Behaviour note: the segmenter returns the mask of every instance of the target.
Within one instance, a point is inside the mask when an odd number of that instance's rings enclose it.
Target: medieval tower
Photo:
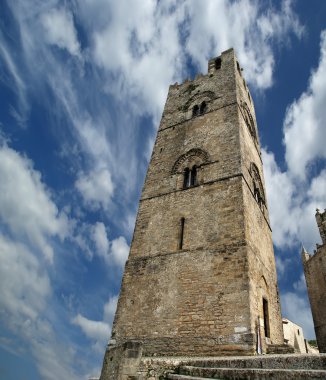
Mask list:
[[[318,347],[320,352],[326,353],[326,318],[325,320],[326,312],[326,210],[321,213],[317,208],[316,219],[322,242],[322,245],[317,244],[317,248],[314,253],[314,255],[310,255],[303,247],[302,254],[302,258],[304,271],[313,318]]]
[[[110,342],[106,353],[101,379],[116,379],[123,347],[130,347],[131,358],[140,347],[144,356],[163,355],[253,355],[259,347],[264,352],[268,345],[284,343],[274,255],[265,190],[259,139],[252,99],[233,50],[229,49],[208,62],[208,75],[197,75],[194,80],[170,86],[141,197],[129,258],[126,264]]]

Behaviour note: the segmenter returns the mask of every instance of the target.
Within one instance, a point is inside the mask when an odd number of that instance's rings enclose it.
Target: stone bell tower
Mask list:
[[[273,246],[266,199],[260,147],[254,109],[251,97],[233,50],[229,49],[208,62],[208,75],[197,75],[194,80],[170,86],[141,197],[129,258],[126,264],[112,334],[105,357],[101,379],[117,378],[123,362],[124,352],[128,351],[129,358],[137,358],[141,351],[143,356],[182,355],[237,355],[254,354],[259,348],[264,352],[269,344],[283,344],[283,335]]]

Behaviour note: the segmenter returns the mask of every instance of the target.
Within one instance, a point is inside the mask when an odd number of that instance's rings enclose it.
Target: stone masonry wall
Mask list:
[[[115,355],[121,355],[121,347],[129,342],[141,342],[144,355],[188,355],[253,354],[256,349],[258,315],[262,314],[262,296],[269,300],[270,340],[274,343],[282,343],[282,326],[277,289],[275,263],[266,202],[260,203],[260,194],[265,193],[258,135],[254,111],[249,92],[242,78],[234,53],[232,49],[222,53],[220,60],[210,60],[208,75],[198,75],[195,80],[171,86],[156,139],[141,198],[129,257],[125,269],[108,354],[112,363],[116,363]],[[196,183],[184,189],[184,172],[186,168],[191,169],[195,164],[197,174]],[[203,112],[194,114],[195,106],[201,107]]]
[[[320,352],[326,353],[326,244],[321,245],[317,245],[317,249],[313,256],[311,256],[304,251],[302,255],[304,271],[307,285],[309,298],[313,317],[316,336],[318,347]],[[326,217],[326,211],[321,215],[317,209],[316,217],[319,228],[320,226],[320,221],[322,217]]]

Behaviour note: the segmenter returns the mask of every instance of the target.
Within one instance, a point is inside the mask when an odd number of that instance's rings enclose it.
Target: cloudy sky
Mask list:
[[[115,310],[123,268],[128,254],[139,197],[169,84],[207,72],[207,60],[234,46],[254,99],[261,142],[281,294],[283,315],[303,326],[306,337],[313,338],[314,334],[300,258],[301,242],[311,253],[320,239],[314,220],[315,208],[326,208],[326,127],[326,4],[324,0],[304,1],[151,0],[1,0],[0,15],[0,367],[0,377],[9,380],[25,379],[30,380],[84,379],[99,373]]]

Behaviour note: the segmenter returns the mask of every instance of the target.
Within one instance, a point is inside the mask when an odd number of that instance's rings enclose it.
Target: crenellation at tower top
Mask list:
[[[317,224],[323,244],[326,244],[326,210],[323,211],[325,212],[320,212],[320,210],[318,208],[316,211],[316,216],[315,214]]]

